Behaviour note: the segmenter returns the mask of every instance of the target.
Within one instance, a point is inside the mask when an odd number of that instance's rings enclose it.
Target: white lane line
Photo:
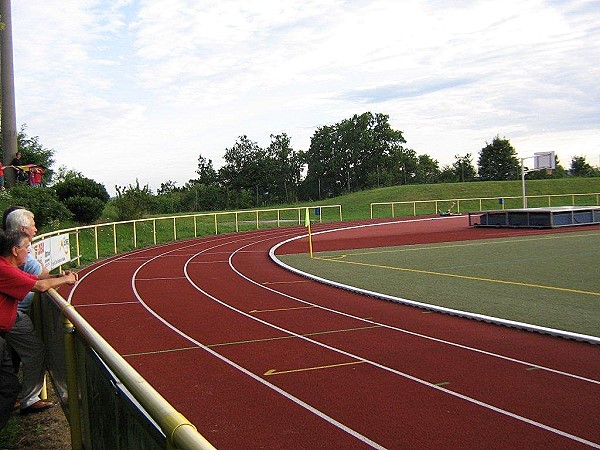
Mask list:
[[[398,375],[404,376],[417,382],[433,388],[436,388],[451,395],[464,399],[498,412],[534,425],[547,430],[570,438],[593,447],[600,448],[597,444],[594,443],[555,429],[509,412],[470,398],[457,393],[434,386],[427,382],[410,376],[410,375],[398,372]],[[228,360],[217,353],[210,350],[210,349],[186,335],[168,322],[159,316],[147,306],[139,296],[136,290],[135,295],[149,312],[171,329],[185,338],[212,354],[216,357],[226,362],[249,376],[266,385],[278,392],[287,397],[291,394],[285,392],[267,382],[231,361]],[[521,361],[487,352],[453,343],[426,336],[421,335],[422,337],[468,349],[504,359],[521,363]],[[144,262],[143,265],[138,268],[132,277],[132,287],[135,292],[135,276],[142,267],[149,262],[157,258],[156,257]],[[244,315],[253,320],[256,320],[274,328],[278,328],[278,327],[255,318],[246,314],[242,311],[236,310],[237,312]],[[394,370],[374,362],[362,358],[358,358],[359,360],[369,362],[375,366],[387,370],[395,371]],[[302,405],[321,417],[320,411],[316,410],[298,399],[298,404]],[[200,289],[198,289],[202,292],[212,298],[216,301],[231,309],[236,309],[211,296]],[[535,365],[533,366],[570,376],[573,375],[551,369],[545,368]],[[288,330],[281,329],[281,331],[285,332],[300,338],[302,337]],[[304,338],[306,340],[318,345],[324,346],[319,342]],[[406,330],[397,329],[397,330],[420,336],[416,333],[413,333]],[[333,351],[340,353],[345,353],[338,349],[330,348]],[[237,272],[241,277],[247,278],[240,274],[232,265],[232,269]],[[347,314],[332,310],[330,311],[345,315]],[[394,329],[394,327],[390,327],[383,324],[378,325]],[[373,443],[377,448],[381,448],[378,444]],[[310,303],[297,299],[298,301],[309,304]],[[347,428],[342,424],[340,424],[342,429]],[[349,357],[357,357],[348,353]],[[194,281],[187,279],[198,288],[193,282]],[[272,292],[276,292],[281,295],[286,295],[275,291]],[[196,256],[202,253],[201,251],[194,256]],[[587,380],[589,381],[596,382],[595,380]],[[273,239],[272,236],[267,239]],[[318,305],[314,305],[321,308],[323,308]],[[73,291],[71,291],[70,299]],[[367,321],[375,324],[375,322]],[[258,241],[253,243],[254,244],[258,243]],[[186,264],[186,271],[187,269],[187,262]],[[186,272],[186,277],[188,276]]]
[[[241,314],[285,333],[289,333],[314,344],[355,359],[366,362],[374,366],[440,391],[501,414],[518,420],[595,448],[600,448],[600,444],[595,443],[580,437],[519,415],[454,391],[449,390],[405,373],[359,356],[314,340],[296,333],[247,314],[215,298],[198,288],[202,292],[219,303]],[[477,349],[470,348],[465,346],[415,333],[408,333],[446,344],[479,352],[493,357],[497,357],[522,364],[526,364],[530,367],[535,367],[563,375],[598,384],[598,381],[585,378],[537,365],[528,363]],[[288,298],[295,299],[294,297],[287,294],[280,293],[249,278],[237,270],[232,261],[237,251],[230,256],[230,268],[241,277],[257,286],[279,294]],[[322,309],[369,323],[385,326],[376,322],[360,318],[328,308]],[[302,303],[319,306],[296,298]],[[260,242],[254,242],[245,246],[255,245]],[[408,332],[406,330],[398,329],[398,331]],[[388,327],[394,329],[396,327]]]
[[[347,426],[284,390],[248,370],[196,340],[179,329],[163,318],[145,303],[137,291],[135,285],[136,275],[142,267],[153,260],[149,260],[140,266],[134,273],[131,280],[131,285],[135,295],[147,311],[173,331],[213,356],[243,373],[258,382],[319,417],[337,428],[345,432],[369,446],[376,449],[385,450],[385,447],[373,441]],[[214,297],[201,290],[189,277],[187,273],[187,265],[193,257],[184,265],[184,272],[190,283],[198,290],[217,302],[229,307]],[[227,243],[218,245],[213,248],[215,248]],[[249,314],[242,313],[250,318]],[[204,252],[200,251],[196,256]],[[241,239],[233,242],[243,241]]]

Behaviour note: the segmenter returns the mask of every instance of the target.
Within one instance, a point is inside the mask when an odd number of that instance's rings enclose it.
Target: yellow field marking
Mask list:
[[[520,282],[516,282],[503,280],[478,277],[440,272],[429,271],[425,270],[396,267],[364,263],[348,261],[344,261],[315,257],[314,259],[339,263],[354,265],[377,268],[407,272],[424,274],[479,281],[502,284],[528,287],[566,292],[589,295],[596,296],[600,296],[600,293],[553,286],[542,285]]]
[[[566,238],[571,238],[595,236],[600,235],[600,233],[574,234],[561,233],[560,235],[540,236],[528,238],[521,238],[517,239],[508,237],[501,240],[479,240],[463,243],[459,243],[447,245],[434,245],[422,244],[418,247],[413,246],[398,248],[391,250],[376,250],[364,252],[355,252],[338,255],[326,256],[322,257],[333,260],[342,259],[351,256],[358,256],[378,254],[411,252],[429,250],[466,247],[473,246],[510,244],[516,242],[528,242],[542,240],[552,240]]]
[[[269,338],[250,340],[236,341],[221,343],[206,345],[210,348],[214,347],[234,345],[273,341],[287,339],[293,339],[297,337],[292,335],[293,336],[285,336]],[[305,337],[340,333],[365,330],[377,328],[381,328],[380,324],[371,326],[359,327],[346,329],[334,330],[302,334]],[[124,357],[138,356],[160,354],[174,352],[200,349],[200,347],[195,346],[193,347],[185,347],[154,351],[144,352],[140,352],[121,355]]]
[[[135,304],[139,304],[139,302],[137,301],[126,301],[122,302],[118,302],[102,303],[84,304],[80,305],[76,305],[75,304],[76,308],[88,307],[95,306],[93,307],[100,306],[111,306],[118,305]]]
[[[207,345],[209,348],[222,346],[237,345],[244,344],[265,342],[281,340],[288,339],[294,339],[298,337],[291,335],[289,336],[284,336],[268,338],[248,340],[238,341],[234,341],[222,343]],[[300,336],[306,337],[340,333],[365,330],[377,328],[381,328],[381,325],[374,325],[372,326],[368,326],[337,330],[333,330],[318,332],[303,334]]]
[[[266,376],[270,376],[283,374],[296,373],[316,370],[320,370],[340,367],[344,366],[362,364],[367,361],[355,361],[353,362],[341,363],[337,364],[325,365],[321,366],[309,367],[295,369],[280,371],[275,370],[277,369],[270,369],[262,375]]]
[[[153,351],[147,352],[142,352],[127,354],[125,354],[121,355],[125,358],[125,357],[138,356],[148,355],[161,354],[173,352],[183,351],[190,350],[196,350],[200,348],[196,346],[193,347],[186,347],[170,349]]]
[[[251,314],[258,313],[271,312],[290,311],[294,310],[311,309],[316,308],[313,306],[303,306],[302,307],[298,307],[282,308],[276,309],[256,310],[252,310],[248,312]]]

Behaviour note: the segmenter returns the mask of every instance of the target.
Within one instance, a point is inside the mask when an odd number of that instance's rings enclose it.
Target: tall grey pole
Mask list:
[[[526,190],[525,177],[526,171],[524,166],[524,162],[525,158],[521,158],[521,174],[522,186],[523,208],[526,209],[527,207],[527,199]]]
[[[10,0],[0,0],[0,8],[1,20],[4,24],[4,29],[0,31],[0,42],[1,50],[0,57],[1,97],[1,123],[3,143],[3,164],[8,166],[17,153],[17,146],[16,114],[15,99],[13,56],[12,33],[11,6]],[[7,186],[14,186],[15,182],[15,170],[5,170],[5,181]]]

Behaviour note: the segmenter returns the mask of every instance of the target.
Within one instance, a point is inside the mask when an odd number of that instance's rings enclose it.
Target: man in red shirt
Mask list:
[[[51,278],[40,279],[36,276],[24,272],[18,268],[25,263],[30,247],[30,240],[28,235],[20,230],[10,232],[0,232],[0,333],[6,341],[20,356],[24,366],[23,375],[23,382],[21,408],[21,414],[26,414],[43,411],[55,405],[52,403],[41,400],[39,396],[43,385],[45,369],[45,353],[43,343],[35,333],[33,325],[29,316],[21,312],[17,312],[17,304],[31,290],[39,292],[44,292],[51,288],[57,288],[65,284],[75,284],[77,280],[77,274],[70,272]]]

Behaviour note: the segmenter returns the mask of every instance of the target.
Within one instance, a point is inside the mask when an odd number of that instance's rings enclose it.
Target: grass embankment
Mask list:
[[[370,218],[370,203],[385,202],[467,198],[494,198],[517,197],[522,195],[522,181],[494,181],[492,182],[449,183],[425,185],[408,185],[387,187],[353,193],[319,202],[321,204],[342,204],[344,220],[357,220]],[[600,192],[600,178],[570,178],[526,181],[527,196],[542,195],[575,194],[596,193]]]
[[[98,243],[98,258],[103,258],[134,249],[179,239],[187,239],[200,236],[279,226],[293,225],[303,223],[303,213],[300,217],[297,210],[284,213],[261,213],[259,222],[254,213],[234,214],[219,214],[217,220],[211,215],[200,218],[180,219],[176,221],[165,219],[135,224],[126,224],[82,231],[79,236],[79,249],[75,248],[75,238],[71,237],[71,256],[81,255],[81,264],[96,260],[96,239]],[[523,194],[521,181],[448,183],[443,184],[394,186],[353,193],[320,201],[272,206],[283,208],[323,205],[341,205],[344,221],[370,219],[370,204],[376,202],[390,202],[471,198],[493,198],[489,203],[497,207],[497,198],[517,197],[508,207],[520,207],[521,201],[517,198]],[[537,195],[580,194],[600,192],[600,178],[569,178],[553,180],[532,180],[527,182],[527,194],[531,196]],[[325,221],[339,221],[338,209],[324,209],[320,218]],[[113,222],[115,215],[114,206],[109,201],[100,222]],[[42,226],[38,234],[72,227],[77,224],[62,223],[52,229]],[[423,205],[417,214],[430,214],[435,212],[436,204]],[[461,204],[461,212],[478,210],[478,203]],[[12,204],[8,194],[0,197],[0,207],[5,208]],[[390,217],[390,210],[383,207],[375,217]],[[412,207],[409,211],[396,209],[395,215],[412,214]],[[579,200],[593,204],[598,201],[595,196]],[[439,209],[446,209],[450,204],[439,204]],[[529,206],[545,206],[537,204],[532,200]],[[569,198],[565,197],[562,204],[568,204]]]

